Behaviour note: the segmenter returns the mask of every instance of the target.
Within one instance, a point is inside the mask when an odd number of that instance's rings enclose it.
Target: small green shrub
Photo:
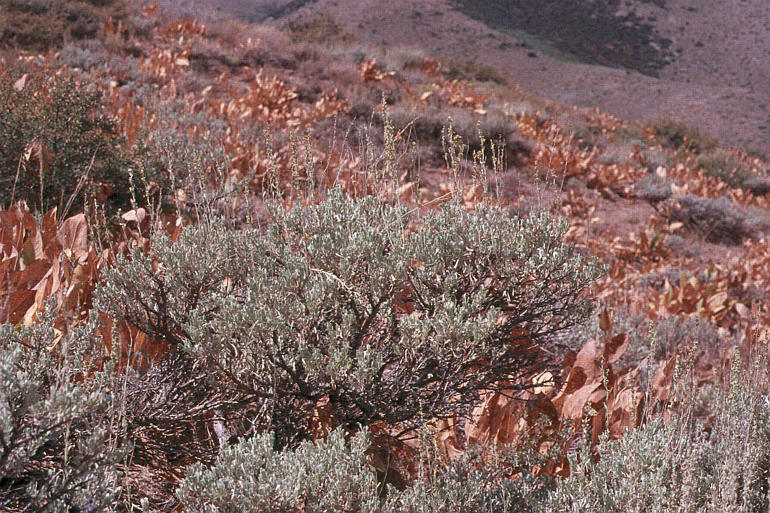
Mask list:
[[[694,419],[686,408],[694,404],[689,400],[667,423],[661,416],[613,441],[604,438],[600,443],[598,463],[593,461],[589,450],[570,457],[571,477],[558,481],[546,510],[556,512],[590,511],[599,513],[630,512],[743,512],[766,511],[770,503],[768,480],[770,467],[770,418],[766,373],[762,371],[763,362],[757,363],[757,368],[743,369],[734,362],[727,389],[713,389],[704,406],[713,419],[706,425]]]
[[[305,513],[342,513],[375,512],[379,508],[378,484],[374,471],[367,466],[368,435],[364,430],[346,443],[343,430],[337,429],[318,442],[304,442],[296,449],[279,452],[274,449],[274,441],[269,434],[262,434],[223,448],[214,466],[209,469],[200,464],[191,466],[176,493],[190,513],[229,512],[279,513],[295,511]]]
[[[522,463],[501,458],[485,463],[472,451],[447,464],[434,461],[428,476],[424,475],[403,491],[379,485],[374,469],[367,463],[369,446],[367,431],[363,430],[346,442],[343,429],[336,429],[323,440],[302,443],[296,450],[275,451],[273,438],[266,433],[224,448],[211,469],[197,464],[189,468],[177,491],[178,496],[189,512],[239,512],[270,513],[274,512],[329,513],[446,513],[458,511],[468,511],[476,513],[503,513],[528,512],[542,505],[550,484],[548,479],[533,476],[526,468],[516,480],[508,477],[511,465]]]
[[[312,43],[337,44],[342,43],[347,44],[351,44],[356,41],[356,37],[352,34],[344,30],[344,28],[335,21],[331,15],[327,12],[320,15],[312,19],[291,21],[288,25],[288,33],[294,42],[308,42]]]
[[[755,175],[746,178],[739,186],[757,196],[765,195],[770,193],[770,179],[766,176],[759,176]]]
[[[606,146],[599,158],[599,161],[606,164],[625,164],[631,162],[635,148],[638,148],[644,160],[645,167],[651,171],[656,171],[658,167],[668,168],[671,164],[671,160],[665,152],[659,149],[647,147],[641,140],[635,139],[624,139],[620,138]]]
[[[477,61],[450,59],[443,62],[444,69],[442,74],[449,79],[468,79],[475,80],[479,82],[492,82],[498,85],[507,85],[509,80],[496,69],[488,65],[482,64]]]
[[[738,158],[735,154],[724,149],[718,148],[699,155],[697,159],[697,165],[704,170],[707,175],[714,176],[733,187],[740,187],[748,190],[746,183],[755,176],[749,165]]]
[[[258,233],[251,230],[237,231],[228,229],[225,223],[204,223],[199,227],[185,230],[176,244],[163,235],[153,236],[153,256],[146,256],[137,251],[128,259],[119,255],[116,267],[105,271],[103,285],[95,291],[95,307],[111,312],[118,320],[128,320],[153,337],[179,347],[189,339],[188,325],[192,314],[208,318],[220,307],[215,303],[222,295],[226,295],[231,288],[224,285],[226,279],[231,280],[233,286],[242,287],[249,273],[254,271],[253,252],[259,248]],[[163,272],[157,272],[152,257],[160,261]]]
[[[693,195],[675,195],[668,199],[664,204],[672,220],[682,222],[690,228],[698,232],[709,242],[722,243],[734,245],[740,244],[743,238],[754,237],[755,230],[744,212],[735,207],[730,200],[725,197],[721,197],[715,200]]]
[[[56,206],[62,211],[72,196],[75,210],[82,205],[83,193],[88,194],[93,183],[101,182],[111,186],[113,193],[106,205],[111,208],[128,203],[128,184],[125,153],[121,146],[123,140],[118,134],[115,122],[102,113],[101,96],[74,81],[60,78],[46,79],[31,75],[22,89],[14,88],[15,75],[7,73],[0,76],[0,205],[22,199],[44,211]]]
[[[59,56],[62,62],[73,68],[79,68],[83,70],[89,70],[104,62],[108,57],[104,51],[95,44],[94,45],[70,44],[65,45],[60,51]]]
[[[533,458],[520,448],[513,452],[504,451],[499,454],[488,455],[482,460],[476,447],[471,447],[464,454],[446,464],[433,465],[428,472],[400,493],[390,492],[387,502],[382,509],[383,513],[448,513],[458,511],[467,511],[477,513],[527,513],[540,510],[552,485],[551,480],[544,476],[535,476],[531,471],[538,462],[539,458]],[[517,478],[511,478],[511,471],[514,467],[518,473]]]
[[[672,193],[672,186],[674,183],[671,179],[659,176],[655,173],[651,173],[634,183],[633,188],[633,193],[636,198],[642,199],[648,201],[654,205],[671,197]]]
[[[0,325],[0,511],[107,511],[116,498],[118,490],[115,479],[115,460],[120,455],[107,444],[106,418],[109,398],[103,375],[98,374],[92,379],[83,380],[85,369],[84,357],[91,348],[90,327],[78,328],[57,343],[52,319],[48,317],[30,328]]]
[[[434,165],[444,164],[444,151],[439,142],[446,127],[451,123],[453,130],[468,147],[469,156],[481,149],[481,136],[490,141],[505,145],[505,163],[514,164],[530,154],[531,149],[518,134],[515,120],[505,114],[500,106],[490,106],[486,114],[480,115],[463,108],[432,105],[417,109],[406,108],[399,105],[392,108],[389,112],[396,128],[400,130],[406,128],[405,132],[413,137],[424,151],[427,163]],[[488,146],[486,149],[488,160],[492,158]]]
[[[317,407],[325,401],[331,423],[352,429],[382,422],[408,432],[433,417],[466,413],[482,391],[491,388],[526,389],[529,375],[553,363],[535,346],[548,343],[557,333],[586,319],[592,304],[580,294],[602,270],[561,243],[567,224],[540,213],[524,219],[510,218],[500,209],[483,206],[470,213],[454,203],[426,217],[420,230],[406,233],[408,214],[371,197],[353,201],[336,189],[325,202],[305,209],[275,209],[275,221],[263,235],[255,229],[231,230],[203,226],[187,230],[177,245],[156,237],[152,255],[132,254],[130,261],[106,273],[106,282],[98,294],[98,304],[153,335],[180,346],[199,359],[222,384],[253,398],[262,414],[255,424],[275,432],[279,445],[293,444],[309,437],[309,424]]]
[[[714,149],[716,145],[716,141],[712,138],[702,133],[696,129],[692,128],[681,122],[678,122],[667,119],[662,119],[650,124],[656,136],[661,137],[664,147],[678,149],[686,147],[698,154]]]

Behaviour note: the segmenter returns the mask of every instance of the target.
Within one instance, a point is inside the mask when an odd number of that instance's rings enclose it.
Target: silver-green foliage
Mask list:
[[[178,345],[187,338],[185,326],[192,311],[198,316],[208,316],[216,307],[214,300],[220,294],[226,292],[225,277],[236,285],[244,281],[257,238],[253,231],[230,231],[224,223],[215,222],[204,224],[194,229],[185,230],[176,244],[163,234],[153,236],[151,255],[144,255],[140,249],[134,249],[127,258],[118,254],[116,266],[105,271],[102,285],[95,291],[95,307],[108,311],[117,319],[129,321],[153,337]]]
[[[661,416],[615,441],[604,439],[599,446],[599,460],[594,464],[588,452],[570,457],[571,477],[559,482],[552,496],[547,510],[557,512],[576,512],[591,511],[599,513],[624,512],[757,512],[770,510],[768,474],[770,470],[770,408],[766,380],[758,380],[758,367],[749,372],[734,364],[728,390],[714,389],[706,402],[713,419],[709,429],[692,419],[687,411],[674,415],[667,423]]]
[[[308,438],[308,421],[319,402],[328,402],[328,415],[335,423],[352,427],[380,422],[410,430],[429,418],[460,413],[477,399],[478,391],[503,386],[522,388],[526,376],[550,362],[534,345],[546,343],[564,329],[583,321],[592,305],[580,295],[602,270],[594,261],[583,258],[561,242],[567,225],[544,214],[514,219],[498,208],[482,206],[468,213],[455,201],[426,216],[416,230],[409,230],[409,213],[370,197],[354,201],[335,189],[326,201],[308,208],[276,209],[274,222],[262,233],[255,229],[229,230],[214,224],[188,229],[176,245],[157,237],[151,256],[135,252],[129,261],[107,274],[106,284],[99,293],[99,304],[150,333],[176,343],[210,367],[213,379],[253,399],[262,416],[262,427],[275,432],[280,445]]]
[[[108,447],[105,417],[109,400],[103,376],[97,373],[92,379],[82,379],[85,368],[83,356],[91,347],[90,325],[77,328],[53,345],[56,338],[52,318],[48,316],[29,328],[0,324],[0,510],[29,511],[106,511],[117,494],[114,478],[115,452]]]
[[[453,513],[459,511],[478,513],[505,513],[528,512],[540,505],[545,496],[545,481],[524,472],[520,478],[514,480],[506,478],[510,470],[500,460],[486,465],[475,455],[465,455],[446,465],[434,462],[430,475],[423,475],[404,491],[389,487],[383,492],[372,468],[367,463],[368,433],[365,428],[346,442],[343,429],[336,429],[323,440],[302,442],[297,449],[275,450],[273,437],[267,434],[258,435],[223,449],[214,465],[210,469],[198,464],[189,469],[176,493],[188,512],[195,513],[233,513],[237,512],[266,513]]]
[[[449,513],[460,511],[479,513],[527,513],[538,510],[547,496],[550,479],[532,474],[531,467],[542,460],[522,452],[504,451],[481,458],[478,449],[472,446],[468,451],[445,465],[440,463],[427,466],[428,472],[413,482],[411,486],[402,491],[389,490],[388,499],[382,508],[383,513]],[[511,479],[512,469],[516,469],[517,478]]]
[[[353,437],[346,443],[343,430],[336,429],[324,441],[301,443],[295,450],[275,451],[273,437],[268,434],[258,435],[222,449],[215,465],[208,469],[199,464],[192,466],[176,492],[189,513],[286,513],[298,511],[305,513],[333,513],[374,512],[379,507],[378,484],[373,470],[367,467],[368,436],[365,430]]]

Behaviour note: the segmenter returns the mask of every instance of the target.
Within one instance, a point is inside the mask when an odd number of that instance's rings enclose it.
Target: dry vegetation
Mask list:
[[[27,40],[34,6],[9,1],[0,25],[4,45],[0,137],[2,200],[0,227],[0,392],[0,509],[12,511],[108,510],[273,511],[767,511],[770,449],[766,348],[769,330],[770,253],[767,163],[736,149],[726,149],[674,122],[636,126],[597,111],[555,105],[504,84],[487,68],[440,62],[413,51],[362,47],[328,19],[280,30],[233,21],[165,17],[153,3],[139,7],[83,2],[62,3],[91,15],[87,30],[62,30],[42,41]]]

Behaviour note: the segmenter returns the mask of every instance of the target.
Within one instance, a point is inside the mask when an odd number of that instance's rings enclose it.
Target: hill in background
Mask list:
[[[690,124],[730,145],[744,146],[766,154],[770,139],[770,4],[762,0],[751,0],[730,3],[683,0],[644,0],[603,2],[554,0],[545,2],[448,0],[378,2],[374,1],[321,0],[309,2],[258,2],[218,0],[200,5],[212,5],[247,16],[267,16],[280,26],[290,21],[328,15],[363,42],[381,44],[385,47],[410,46],[432,54],[491,66],[514,83],[552,99],[585,106],[595,106],[625,118],[641,120],[668,118]]]

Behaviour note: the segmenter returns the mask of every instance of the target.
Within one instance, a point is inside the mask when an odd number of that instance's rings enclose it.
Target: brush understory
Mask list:
[[[635,125],[597,111],[560,106],[507,85],[488,67],[437,60],[410,49],[364,47],[327,17],[281,30],[232,20],[165,12],[154,5],[70,0],[59,3],[4,1],[0,21],[3,48],[0,78],[0,450],[0,511],[398,512],[621,511],[767,511],[770,507],[770,383],[767,360],[770,259],[767,163],[738,149],[728,149],[674,121]]]

